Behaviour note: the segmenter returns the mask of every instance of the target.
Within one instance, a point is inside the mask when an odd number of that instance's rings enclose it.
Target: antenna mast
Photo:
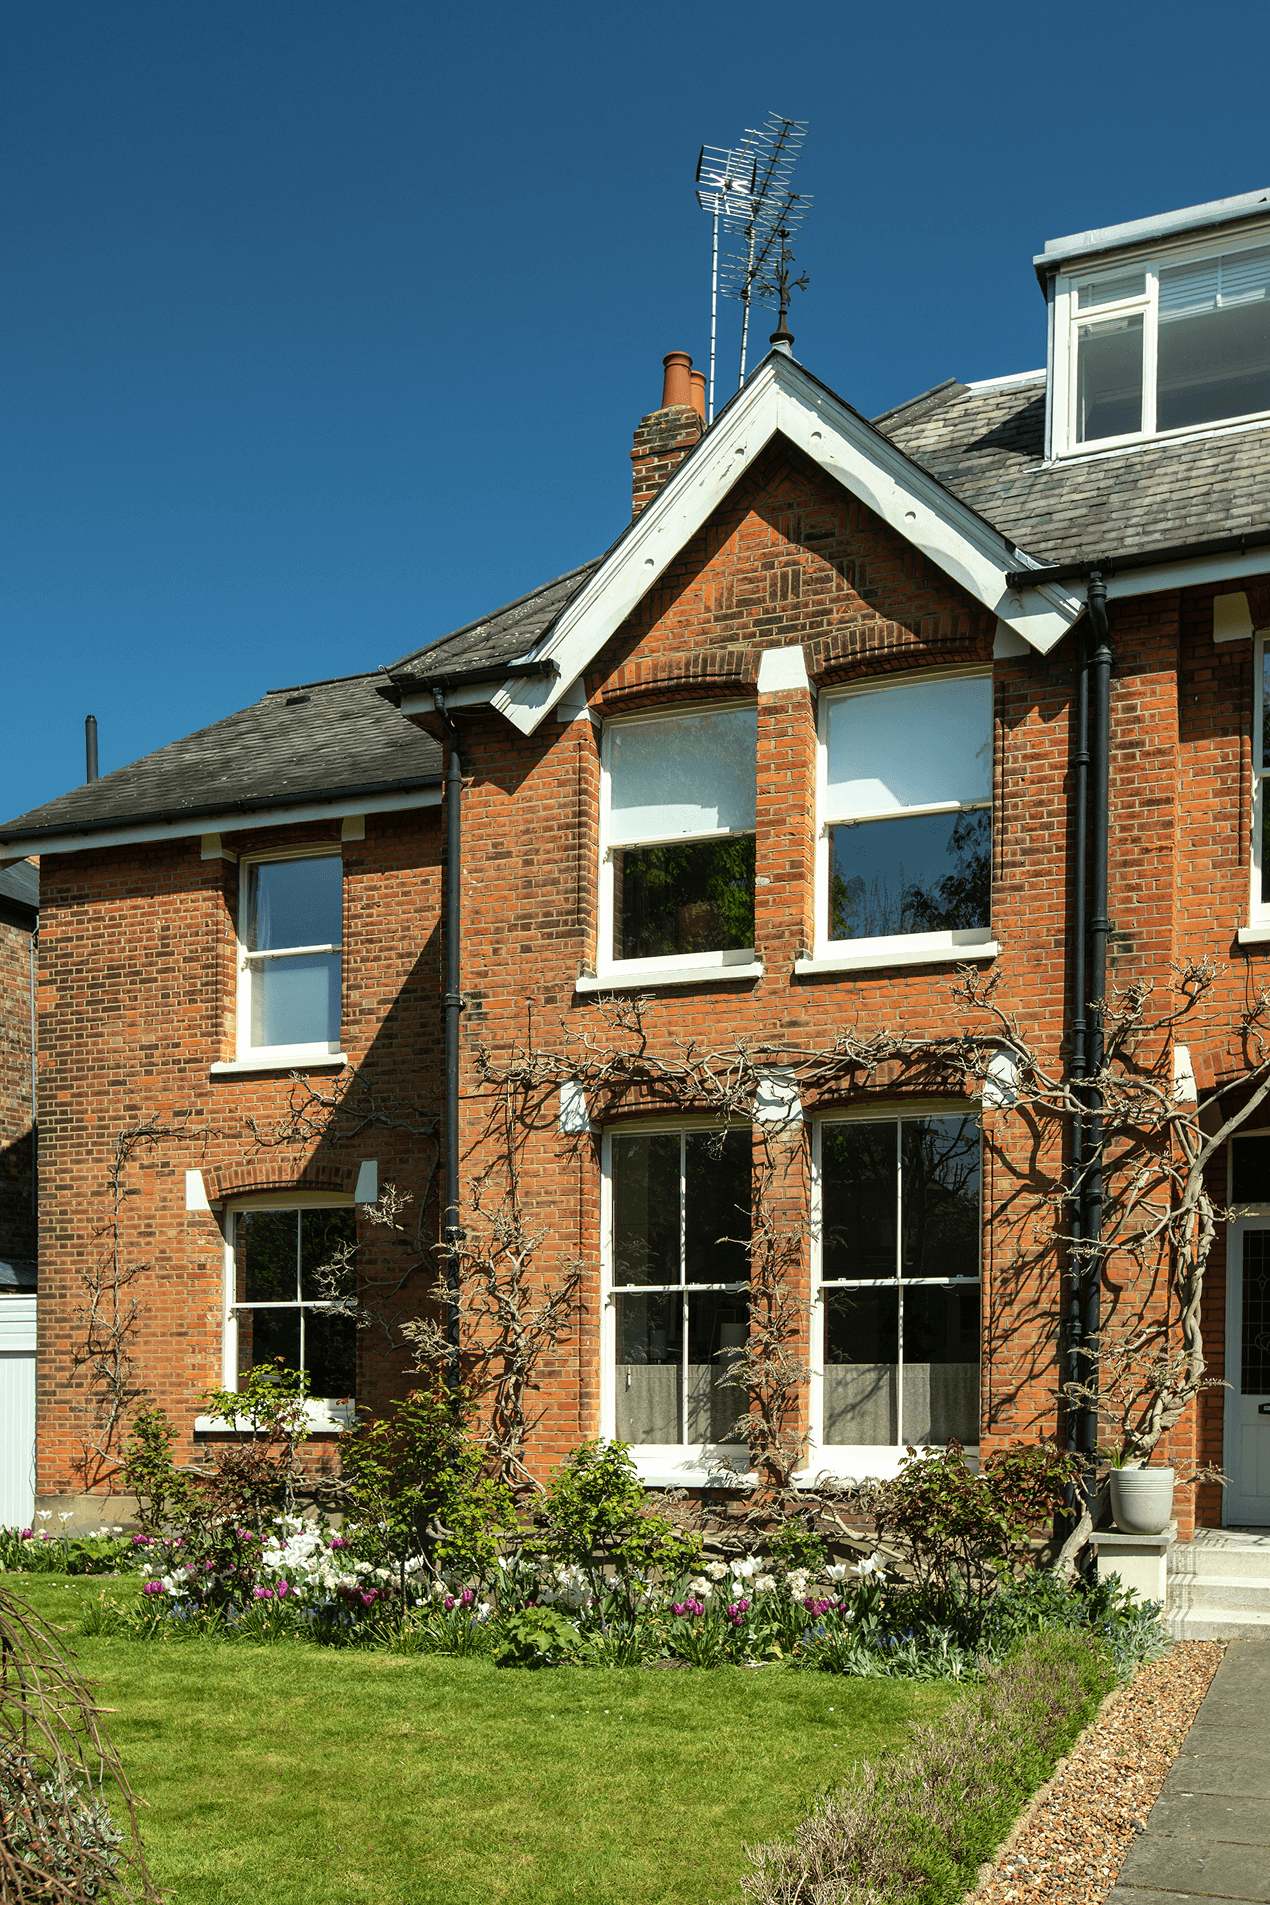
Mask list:
[[[696,172],[696,194],[699,206],[712,216],[711,314],[707,422],[713,422],[716,350],[719,265],[719,235],[721,222],[729,233],[739,228],[737,222],[752,218],[758,172],[759,134],[749,130],[735,149],[702,145]]]
[[[742,239],[742,251],[725,261],[724,294],[742,301],[743,311],[738,387],[743,387],[746,371],[751,304],[779,310],[778,329],[772,341],[793,342],[786,323],[789,291],[806,288],[807,277],[792,281],[788,268],[794,261],[789,241],[809,215],[814,200],[792,190],[793,172],[810,123],[770,114],[762,129],[746,134],[758,146],[758,167],[748,216],[741,225],[728,228]]]

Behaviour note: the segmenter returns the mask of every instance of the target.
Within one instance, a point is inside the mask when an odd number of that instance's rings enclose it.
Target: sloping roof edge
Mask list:
[[[533,731],[775,436],[782,434],[1041,653],[1049,651],[1084,610],[1084,598],[1058,585],[1027,591],[1027,598],[1007,587],[1007,572],[1041,566],[910,458],[819,379],[781,351],[764,360],[644,511],[628,526],[594,574],[540,639],[534,658],[555,660],[558,677],[510,682],[488,696],[490,704],[525,734]]]

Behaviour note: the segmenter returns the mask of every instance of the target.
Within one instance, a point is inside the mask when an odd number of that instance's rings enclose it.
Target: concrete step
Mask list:
[[[1208,1531],[1200,1531],[1192,1542],[1175,1542],[1169,1550],[1168,1565],[1169,1577],[1217,1577],[1260,1578],[1270,1589],[1270,1537],[1224,1534],[1212,1539]]]
[[[1259,1576],[1239,1576],[1227,1574],[1182,1574],[1169,1570],[1167,1606],[1170,1611],[1219,1614],[1241,1612],[1264,1615],[1270,1620],[1270,1578]]]
[[[1270,1640],[1270,1612],[1228,1611],[1224,1614],[1198,1610],[1174,1611],[1171,1606],[1163,1618],[1163,1624],[1170,1637],[1177,1640],[1251,1639],[1261,1641]]]

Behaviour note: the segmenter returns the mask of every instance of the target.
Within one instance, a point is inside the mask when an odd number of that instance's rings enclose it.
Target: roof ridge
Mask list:
[[[267,689],[261,699],[266,700],[271,696],[296,692],[297,690],[373,678],[383,672],[382,666],[376,668],[357,671],[343,676],[322,678],[297,684]]]
[[[933,408],[948,401],[955,395],[968,389],[968,385],[952,377],[922,393],[870,419],[871,424],[876,428],[927,403]]]

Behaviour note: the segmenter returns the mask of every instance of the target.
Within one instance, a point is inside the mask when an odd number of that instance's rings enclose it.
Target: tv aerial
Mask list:
[[[809,123],[770,113],[762,128],[749,128],[735,147],[702,146],[697,168],[696,191],[699,206],[712,215],[711,321],[707,419],[713,421],[719,291],[741,302],[743,308],[738,390],[745,378],[751,305],[779,310],[777,341],[793,342],[787,327],[789,294],[808,285],[806,274],[794,279],[791,241],[811,210],[812,197],[794,192],[791,180]],[[737,249],[725,258],[720,274],[719,232],[737,241]]]

